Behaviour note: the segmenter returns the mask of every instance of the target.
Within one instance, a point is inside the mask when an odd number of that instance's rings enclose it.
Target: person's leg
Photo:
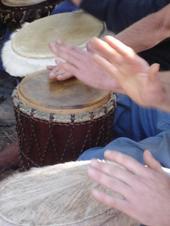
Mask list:
[[[170,166],[170,154],[169,150],[170,142],[170,114],[169,114],[152,109],[145,109],[140,107],[133,102],[125,96],[119,96],[117,110],[115,116],[115,125],[114,129],[117,134],[117,138],[104,147],[94,148],[90,149],[86,151],[80,156],[78,160],[88,160],[94,158],[104,159],[104,152],[107,150],[112,150],[119,151],[123,153],[131,156],[143,163],[143,151],[148,148],[152,153],[156,159],[157,159],[166,167]]]
[[[70,12],[74,11],[78,9],[79,8],[75,6],[71,1],[66,0],[60,3],[60,4],[55,7],[52,13],[52,15],[60,13],[69,12]]]
[[[9,168],[14,167],[16,167],[18,165],[19,161],[19,148],[18,143],[14,143],[9,145],[1,152],[0,153],[0,170]]]

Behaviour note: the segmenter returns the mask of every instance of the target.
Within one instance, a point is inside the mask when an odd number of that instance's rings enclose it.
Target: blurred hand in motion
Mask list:
[[[56,42],[49,45],[56,58],[62,58],[65,62],[66,63],[61,63],[52,68],[53,67],[49,67],[49,78],[53,79],[62,80],[69,78],[74,75],[76,78],[80,80],[86,84],[95,88],[107,90],[117,92],[122,92],[119,85],[118,84],[111,75],[104,70],[103,69],[96,61],[96,58],[100,58],[100,56],[96,54],[93,54],[87,51],[79,49],[80,48],[70,46],[66,44],[60,42]]]
[[[88,173],[91,178],[98,183],[110,189],[112,193],[112,196],[97,190],[92,191],[93,196],[99,201],[104,204],[117,209],[134,218],[143,224],[150,226],[168,226],[170,221],[170,216],[169,212],[170,206],[170,176],[165,173],[162,169],[160,164],[153,157],[149,151],[144,151],[144,160],[147,167],[141,164],[131,157],[125,155],[121,153],[112,151],[107,151],[105,154],[106,161],[102,162],[97,160],[92,160],[91,164],[88,170]],[[120,194],[122,198],[115,196],[115,192],[116,193]]]

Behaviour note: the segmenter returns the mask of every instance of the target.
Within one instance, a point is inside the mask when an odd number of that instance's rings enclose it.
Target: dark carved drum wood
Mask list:
[[[21,166],[26,169],[32,166],[40,166],[76,160],[81,153],[85,150],[92,147],[105,145],[107,143],[113,138],[113,117],[115,105],[114,96],[108,92],[94,89],[87,86],[75,79],[73,79],[63,82],[49,82],[46,70],[33,74],[23,79],[23,80],[14,92],[13,97],[17,122],[17,127],[20,144],[20,148]]]
[[[22,1],[14,0],[0,0],[0,24],[1,26],[5,26],[11,31],[15,30],[15,29],[20,27],[24,22],[31,22],[36,19],[50,15],[51,12],[54,7],[61,0],[20,0]]]

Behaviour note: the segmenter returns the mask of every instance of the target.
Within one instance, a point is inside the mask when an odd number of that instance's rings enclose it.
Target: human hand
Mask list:
[[[111,75],[105,71],[104,71],[102,67],[96,63],[96,58],[100,58],[100,56],[88,52],[80,49],[79,48],[70,46],[66,44],[60,42],[56,42],[56,43],[49,44],[52,51],[57,58],[59,57],[63,59],[66,63],[61,63],[54,68],[52,70],[49,75],[49,77],[55,77],[59,80],[61,80],[63,75],[65,79],[65,77],[69,76],[73,75],[78,79],[82,81],[86,84],[95,88],[103,89],[116,92],[120,92],[122,91],[120,87]],[[67,75],[65,76],[64,73],[68,74]]]
[[[82,1],[83,0],[71,0],[73,4],[74,3],[76,6],[80,6],[80,5]]]
[[[144,151],[144,159],[147,167],[142,165],[132,158],[118,152],[112,152],[111,151],[104,153],[107,161],[103,162],[95,160],[92,161],[88,171],[89,176],[94,180],[100,184],[108,188],[113,192],[111,196],[97,190],[92,191],[93,195],[98,201],[111,207],[119,210],[141,222],[143,224],[150,226],[169,226],[170,220],[170,215],[169,211],[170,207],[170,177],[161,169],[161,165],[156,161],[148,151]],[[118,196],[114,196],[114,192],[119,194],[124,198],[122,199]],[[116,168],[114,163],[117,163]]]
[[[111,36],[105,36],[103,40],[96,38],[91,39],[88,44],[88,51],[94,54],[98,54],[102,57],[96,59],[97,63],[108,73],[109,73],[121,88],[123,92],[139,104],[148,107],[161,107],[162,103],[165,101],[166,97],[164,88],[159,78],[158,74],[159,70],[159,64],[154,64],[150,67],[147,62],[136,54],[132,49],[125,45],[121,42]]]
[[[68,79],[74,76],[68,71],[66,71],[65,64],[66,63],[59,63],[58,65],[54,66],[47,66],[48,73],[49,77],[50,80],[55,81],[55,80],[58,81],[63,81]]]

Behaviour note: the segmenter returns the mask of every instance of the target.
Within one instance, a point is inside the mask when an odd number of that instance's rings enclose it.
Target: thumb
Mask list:
[[[152,169],[158,171],[162,171],[162,169],[160,164],[153,156],[150,151],[146,150],[144,152],[144,161],[147,166]]]

